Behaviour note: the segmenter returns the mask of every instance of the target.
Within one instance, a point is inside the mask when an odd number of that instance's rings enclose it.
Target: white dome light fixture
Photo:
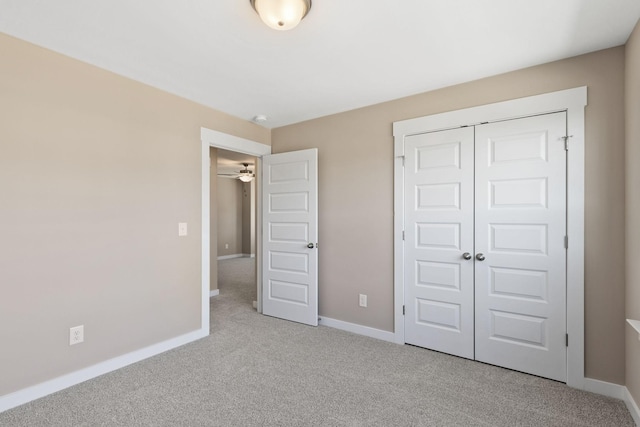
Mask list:
[[[289,30],[297,26],[302,19],[307,15],[311,7],[311,0],[250,0],[251,5],[258,14],[264,23],[270,27],[277,30]]]

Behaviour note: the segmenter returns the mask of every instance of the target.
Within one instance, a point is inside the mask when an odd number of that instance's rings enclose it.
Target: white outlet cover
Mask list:
[[[73,345],[81,343],[84,341],[84,325],[79,325],[81,326],[71,327],[69,331],[69,345]]]
[[[179,223],[178,226],[178,236],[182,237],[183,236],[187,236],[188,233],[187,228],[187,223]]]

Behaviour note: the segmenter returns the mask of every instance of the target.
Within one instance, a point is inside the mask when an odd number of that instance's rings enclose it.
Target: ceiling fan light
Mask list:
[[[270,27],[277,30],[288,30],[296,27],[299,23],[307,14],[311,6],[311,0],[250,0],[252,5],[264,23]]]
[[[238,175],[237,178],[243,182],[247,183],[248,182],[252,181],[252,180],[255,176],[252,171],[248,169],[249,163],[241,163],[244,167],[244,169],[240,170]]]

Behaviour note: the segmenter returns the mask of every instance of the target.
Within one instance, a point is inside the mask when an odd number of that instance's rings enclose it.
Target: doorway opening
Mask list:
[[[201,249],[201,329],[208,332],[210,328],[210,313],[211,277],[217,278],[217,249],[212,254],[212,248],[217,248],[217,224],[211,208],[211,195],[212,181],[217,180],[217,161],[212,163],[212,152],[211,148],[222,149],[255,156],[256,160],[256,171],[259,177],[262,156],[266,155],[271,153],[271,147],[257,142],[201,127],[201,182],[202,186],[201,203],[202,212],[201,237],[202,244]],[[256,201],[256,223],[257,223],[255,248],[257,269],[256,276],[257,298],[257,312],[262,313],[261,298],[261,287],[262,281],[261,270],[261,201],[259,196]],[[260,182],[258,179],[255,184],[257,195],[261,192]],[[213,275],[211,269],[216,270]]]
[[[211,213],[212,236],[211,243],[211,296],[215,297],[222,294],[221,298],[233,298],[239,303],[257,307],[256,224],[256,166],[257,160],[255,156],[219,148],[210,147],[212,167],[210,195]],[[214,162],[216,167],[215,176],[213,170]]]
[[[211,147],[256,156],[255,173],[260,178],[264,166],[264,186],[261,179],[256,179],[255,192],[258,196],[255,203],[256,220],[255,245],[257,312],[315,326],[318,320],[317,233],[317,148],[271,155],[271,147],[259,143],[201,127],[202,217],[202,303],[201,309],[202,330],[210,331],[210,311],[209,307],[211,278],[217,276],[217,253],[212,254],[212,248],[217,248],[217,224],[212,216],[211,201],[212,180],[217,179],[217,162],[211,162]],[[270,304],[266,304],[264,294],[268,295]],[[285,275],[294,273],[294,280]],[[265,281],[269,290],[263,290]],[[213,276],[212,269],[216,270]]]

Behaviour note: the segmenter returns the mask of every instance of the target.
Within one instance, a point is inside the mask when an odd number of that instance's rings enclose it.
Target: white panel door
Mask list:
[[[263,156],[262,180],[263,188],[263,216],[262,222],[263,242],[262,261],[263,283],[262,302],[263,314],[310,325],[318,326],[318,282],[317,278],[318,262],[317,237],[317,149],[304,150]]]
[[[565,248],[566,222],[566,155],[563,138],[566,134],[566,113],[557,113],[476,126],[476,210],[475,309],[476,321],[475,352],[477,360],[561,381],[566,381],[566,253]]]
[[[406,137],[405,143],[405,342],[412,344],[472,359],[474,355],[473,255],[473,185],[474,167],[473,128],[469,127]]]

